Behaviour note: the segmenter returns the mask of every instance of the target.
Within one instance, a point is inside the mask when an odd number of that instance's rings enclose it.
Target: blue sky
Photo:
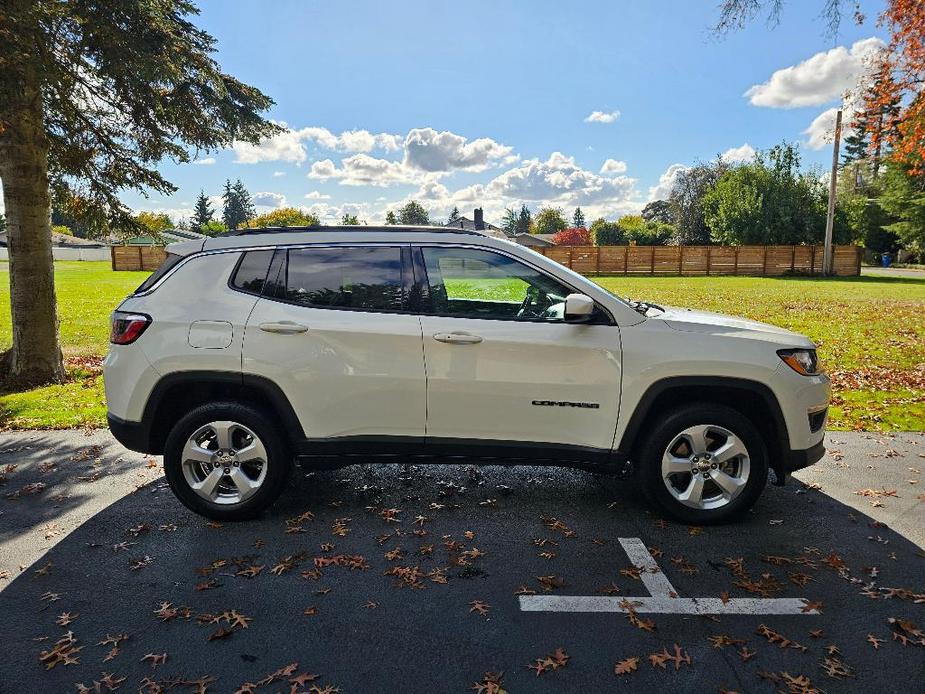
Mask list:
[[[817,0],[787,4],[782,24],[770,31],[762,21],[719,41],[708,32],[718,3],[685,0],[557,2],[547,0],[501,1],[354,2],[211,0],[201,3],[200,25],[218,38],[218,59],[224,69],[269,94],[276,103],[269,115],[291,129],[276,141],[200,155],[201,163],[161,167],[180,190],[168,199],[126,193],[123,200],[135,209],[165,210],[178,217],[187,214],[200,188],[217,196],[225,178],[241,178],[264,210],[283,204],[308,208],[330,221],[349,210],[371,223],[381,222],[385,212],[414,197],[442,218],[455,203],[468,216],[476,204],[484,205],[488,219],[496,220],[504,206],[581,205],[592,216],[618,217],[665,193],[679,168],[728,151],[732,160],[785,140],[802,142],[805,163],[824,167],[832,155],[821,137],[844,88],[856,82],[864,60],[885,34],[874,23],[883,2],[862,2],[868,21],[859,27],[846,20],[836,41],[824,36]]]

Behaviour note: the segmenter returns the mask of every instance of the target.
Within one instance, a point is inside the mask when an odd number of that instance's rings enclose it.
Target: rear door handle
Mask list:
[[[273,333],[287,335],[297,334],[306,332],[310,329],[304,325],[289,321],[283,321],[279,322],[267,322],[259,324],[259,328],[263,331]]]
[[[479,336],[460,332],[448,333],[442,332],[433,334],[433,339],[442,342],[452,344],[476,344],[482,342],[483,338]]]

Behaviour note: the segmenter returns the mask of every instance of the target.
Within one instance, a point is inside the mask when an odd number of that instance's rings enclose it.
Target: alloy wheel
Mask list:
[[[732,431],[717,425],[696,425],[685,429],[672,438],[662,457],[661,470],[663,482],[674,499],[685,506],[701,510],[717,509],[728,505],[742,493],[749,479],[750,465],[749,453],[743,441]]]
[[[184,477],[190,488],[207,501],[223,505],[240,504],[255,494],[266,478],[268,463],[267,449],[254,431],[239,423],[231,421],[213,421],[199,428],[189,437],[181,453],[181,465]]]

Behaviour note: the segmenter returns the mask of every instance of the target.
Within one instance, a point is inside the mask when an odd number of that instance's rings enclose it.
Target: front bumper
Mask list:
[[[787,450],[776,464],[772,465],[772,469],[774,469],[776,478],[775,484],[779,486],[784,484],[791,473],[797,470],[811,466],[822,458],[825,453],[824,439],[807,449],[793,450]]]
[[[153,453],[150,446],[150,429],[144,422],[135,422],[124,420],[107,412],[107,420],[109,428],[114,437],[124,446],[130,450],[143,453]]]

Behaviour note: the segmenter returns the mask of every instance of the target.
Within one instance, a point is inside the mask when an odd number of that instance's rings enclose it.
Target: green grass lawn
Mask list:
[[[595,281],[616,294],[655,302],[745,316],[805,333],[820,345],[820,354],[827,371],[834,377],[835,391],[830,427],[842,429],[925,430],[925,281],[906,278],[867,277],[838,279],[715,277],[594,277]],[[104,425],[105,411],[99,362],[107,347],[110,311],[147,276],[138,272],[112,272],[106,262],[60,262],[55,264],[62,342],[70,378],[67,383],[0,397],[0,428],[53,428]],[[11,340],[7,268],[0,263],[0,349],[8,346]],[[488,283],[472,293],[486,299],[507,299],[511,290],[502,283]]]

